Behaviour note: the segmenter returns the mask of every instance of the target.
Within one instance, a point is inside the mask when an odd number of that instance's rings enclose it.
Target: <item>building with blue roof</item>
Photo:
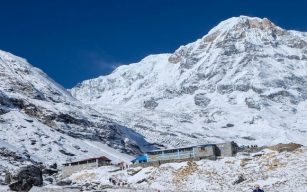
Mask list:
[[[161,163],[166,162],[179,161],[188,160],[211,159],[216,159],[217,156],[232,156],[235,154],[236,148],[237,145],[233,142],[228,142],[230,143],[212,144],[197,145],[195,146],[178,148],[168,149],[154,150],[141,155],[132,161],[134,163],[157,162]]]

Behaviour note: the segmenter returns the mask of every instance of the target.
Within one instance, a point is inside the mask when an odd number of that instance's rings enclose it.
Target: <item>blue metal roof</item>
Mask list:
[[[137,156],[133,161],[132,159],[132,162],[141,161],[147,161],[147,159],[148,159],[146,155],[141,155]]]

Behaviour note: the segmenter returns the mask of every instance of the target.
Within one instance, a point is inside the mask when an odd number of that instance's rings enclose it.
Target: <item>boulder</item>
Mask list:
[[[45,175],[49,175],[50,176],[58,173],[58,171],[59,170],[50,168],[47,168],[43,169],[42,173]]]
[[[71,185],[72,184],[72,180],[68,179],[66,179],[64,180],[59,181],[56,183],[58,186],[62,186]]]
[[[52,184],[54,180],[52,177],[48,177],[44,179],[44,181],[50,184]]]
[[[211,100],[208,98],[207,98],[205,93],[199,93],[194,96],[194,101],[195,105],[203,107],[207,107],[209,104]]]
[[[253,108],[259,110],[261,109],[261,106],[258,101],[257,101],[251,97],[247,97],[246,99],[245,97],[245,101],[246,105],[250,108]]]
[[[149,99],[151,100],[144,101],[144,106],[143,104],[144,108],[153,110],[154,109],[158,106],[158,104],[155,100],[154,98]]]
[[[228,94],[234,91],[234,86],[229,84],[219,84],[221,85],[217,85],[217,92],[220,94]]]
[[[235,185],[240,183],[246,180],[242,174],[240,174],[237,179],[238,180],[236,180],[231,184]]]
[[[51,165],[50,164],[50,168],[55,169],[57,169],[57,163],[55,163]],[[79,149],[80,149],[80,148],[79,147]]]
[[[42,173],[41,169],[33,165],[28,165],[30,166],[23,167],[18,170],[16,174],[13,175],[13,180],[16,182],[11,183],[9,186],[12,191],[28,191],[30,190],[32,186],[42,186],[43,182]]]
[[[28,180],[23,179],[23,180],[15,182],[10,184],[9,187],[12,191],[20,191],[27,192],[31,190],[29,189],[31,189],[33,185],[28,182],[26,181]]]

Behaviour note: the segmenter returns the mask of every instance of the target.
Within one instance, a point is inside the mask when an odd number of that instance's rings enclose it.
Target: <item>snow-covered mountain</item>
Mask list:
[[[131,154],[139,153],[140,150],[138,145],[145,142],[141,136],[125,126],[121,126],[75,99],[70,93],[52,80],[40,70],[30,65],[23,59],[6,52],[0,51],[0,165],[5,167],[16,166],[23,162],[32,161],[41,162],[60,163],[72,159],[106,155],[110,158],[116,160],[116,156],[125,157],[120,152]]]
[[[120,123],[132,128],[137,132],[145,136],[148,141],[168,147],[210,142],[235,141],[241,144],[256,144],[261,145],[290,142],[295,142],[307,145],[307,47],[307,33],[282,29],[267,19],[254,18],[243,16],[228,19],[220,23],[199,40],[181,47],[171,54],[150,55],[137,63],[120,66],[111,74],[82,82],[71,90],[72,95],[79,100]]]

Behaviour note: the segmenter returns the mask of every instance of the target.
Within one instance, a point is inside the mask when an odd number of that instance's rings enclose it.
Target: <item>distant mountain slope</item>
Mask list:
[[[72,95],[84,103],[89,105],[107,116],[115,119],[120,123],[132,128],[137,132],[143,135],[150,141],[167,147],[210,142],[218,142],[234,140],[242,144],[256,144],[260,145],[273,144],[281,142],[295,142],[307,145],[307,129],[307,63],[307,33],[282,29],[267,19],[254,18],[243,16],[239,16],[223,21],[202,38],[197,41],[181,47],[172,54],[150,55],[138,63],[121,66],[111,74],[82,82],[71,90]]]
[[[0,151],[4,152],[0,156],[0,161],[10,164],[18,164],[19,160],[25,161],[48,162],[55,162],[59,163],[74,159],[105,155],[110,151],[113,160],[115,154],[122,156],[119,152],[133,154],[141,152],[139,146],[146,143],[142,137],[128,128],[117,124],[110,119],[103,116],[98,112],[76,100],[71,94],[44,74],[41,70],[33,67],[23,59],[6,52],[0,51]],[[16,154],[19,158],[6,158],[11,152]]]

